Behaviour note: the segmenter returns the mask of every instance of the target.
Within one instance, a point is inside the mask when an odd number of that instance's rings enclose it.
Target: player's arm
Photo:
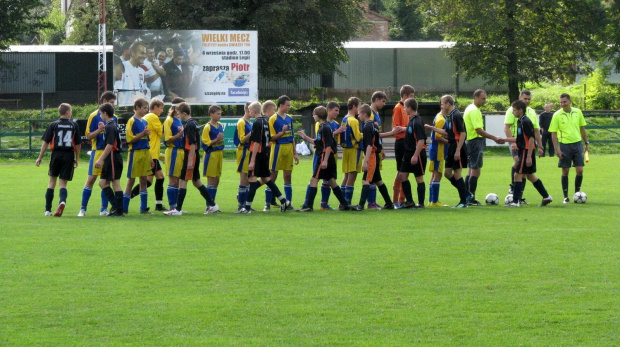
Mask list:
[[[416,142],[416,149],[411,159],[411,164],[414,165],[418,163],[419,154],[420,154],[422,150],[425,143],[426,142],[422,139],[421,139]]]
[[[49,143],[43,140],[39,155],[35,163],[36,166],[40,166],[42,159],[43,156],[49,145]]]
[[[583,142],[584,140],[585,146],[585,150],[588,151],[589,151],[589,144],[587,135],[586,131],[585,126],[580,126],[580,131]],[[555,146],[555,143],[554,144]]]
[[[101,168],[104,161],[111,152],[113,148],[113,145],[111,144],[107,144],[102,153],[100,157],[95,164],[96,169],[97,168]]]
[[[359,122],[356,118],[349,117],[348,119],[349,123],[349,127],[350,127],[352,131],[352,135],[356,142],[358,142],[358,143],[362,140],[363,136],[360,130],[359,126]]]
[[[126,139],[128,144],[132,144],[136,142],[142,138],[150,134],[150,129],[146,126],[143,131],[137,134],[136,135],[133,131],[133,126],[134,122],[132,122],[133,117],[127,124],[126,129]],[[131,140],[129,135],[131,132]],[[129,122],[131,122],[131,127],[129,123]]]
[[[299,158],[298,154],[296,150],[296,147],[294,139],[294,134],[292,124],[292,117],[291,119],[291,136],[293,136],[293,144],[292,142],[293,156],[295,165],[299,164]]]
[[[448,144],[448,140],[444,137],[447,136],[447,132],[441,133],[435,131],[435,140],[440,143],[447,144]],[[439,129],[443,129],[445,125],[445,119],[444,117],[440,117],[440,119],[436,122],[435,126]]]
[[[209,123],[206,124],[204,128],[202,134],[202,143],[206,145],[206,146],[210,146],[213,144],[213,140],[210,137],[211,124]]]
[[[269,124],[270,132],[271,135],[270,142],[275,142],[283,136],[284,136],[288,128],[286,124],[282,126],[282,130],[280,132],[276,132],[274,125],[275,122],[279,116],[277,114],[272,116],[269,120]]]
[[[75,123],[75,128],[73,136],[74,146],[74,151],[75,155],[74,162],[74,168],[78,167],[80,153],[81,151],[81,138],[79,135],[79,127],[77,123]]]
[[[314,143],[315,141],[315,139],[313,139],[306,134],[305,134],[304,130],[300,130],[296,133],[306,141],[311,142],[309,143]]]
[[[327,168],[329,158],[332,152],[332,147],[334,139],[330,129],[329,133],[323,132],[323,136],[322,137],[324,140],[324,153],[323,160],[321,164],[321,168],[323,169]]]
[[[448,132],[443,129],[427,124],[425,124],[425,129],[433,131],[438,134],[440,134],[443,136],[448,136]]]
[[[241,120],[243,121],[238,122],[237,125],[237,133],[241,144],[245,144],[246,143],[250,140],[250,136],[251,132],[249,133],[245,133],[245,121]]]
[[[150,122],[149,123],[149,129],[159,138],[161,138],[163,134],[163,128],[162,123],[159,119],[158,117],[152,117]]]
[[[92,121],[96,115],[96,111],[94,114],[89,117],[85,131],[85,134],[88,140],[91,140],[105,130],[105,124],[102,122],[97,123],[99,124],[94,124]]]
[[[190,145],[190,148],[188,154],[188,158],[187,169],[193,169],[196,155],[196,144],[194,143]]]
[[[467,135],[465,131],[461,131],[463,132],[460,132],[460,137],[457,143],[457,146],[456,151],[454,155],[454,159],[456,160],[460,160],[460,156],[461,150],[465,142]]]
[[[395,127],[389,132],[385,132],[379,133],[379,137],[381,138],[390,137],[396,136],[395,135],[403,132],[406,130],[402,127]]]
[[[364,161],[363,160],[362,170],[364,171],[368,171],[368,165],[369,159],[372,154],[372,148],[373,148],[372,144],[366,147]]]

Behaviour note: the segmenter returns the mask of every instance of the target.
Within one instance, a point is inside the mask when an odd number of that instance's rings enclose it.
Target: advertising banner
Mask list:
[[[138,98],[158,98],[169,104],[175,97],[180,97],[190,104],[244,104],[247,100],[258,100],[258,35],[256,31],[167,30],[114,30],[114,89],[117,94],[117,106],[130,106]]]

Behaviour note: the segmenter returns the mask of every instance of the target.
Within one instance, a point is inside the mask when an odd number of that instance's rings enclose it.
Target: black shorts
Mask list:
[[[256,153],[255,165],[254,170],[250,170],[248,173],[248,177],[255,177],[259,178],[264,177],[270,177],[271,173],[269,166],[269,161],[270,151],[267,149],[263,149],[263,151],[259,153]]]
[[[337,171],[336,161],[333,153],[330,153],[327,164],[327,168],[321,170],[321,163],[323,159],[323,155],[319,155],[315,154],[313,162],[313,178],[321,179],[325,180],[336,179]]]
[[[450,143],[448,147],[447,157],[445,161],[445,167],[454,170],[462,169],[467,167],[468,162],[467,157],[467,147],[464,142],[462,147],[460,151],[460,157],[459,161],[454,161],[454,154],[456,153],[457,143]]]
[[[562,158],[560,158],[558,163],[558,167],[563,168],[571,168],[571,162],[574,167],[584,167],[584,150],[581,142],[575,142],[577,143],[567,144],[560,143],[559,146],[562,153]]]
[[[71,181],[73,176],[74,168],[75,153],[71,151],[52,151],[49,167],[48,175],[54,177],[58,177],[63,180]]]
[[[368,163],[368,170],[364,172],[363,176],[363,180],[370,183],[374,183],[382,181],[380,170],[380,156],[378,152],[376,152],[369,158]]]
[[[196,181],[200,179],[200,155],[198,150],[195,151],[194,164],[193,169],[188,169],[189,151],[185,150],[183,165],[181,171],[180,179],[187,181]]]
[[[518,149],[517,173],[522,174],[534,174],[536,171],[536,154],[537,150],[535,148],[532,152],[531,159],[532,157],[532,164],[529,168],[526,164],[526,160],[525,157],[527,154],[527,150],[523,149]]]
[[[396,163],[397,171],[400,171],[402,160],[405,150],[405,143],[404,139],[397,139],[394,144],[394,148],[395,154]]]
[[[122,174],[123,168],[123,160],[120,152],[112,151],[105,159],[102,168],[100,178],[109,182],[116,180],[120,180]]]
[[[419,177],[425,175],[425,170],[427,163],[427,155],[425,150],[422,150],[419,155],[418,163],[414,165],[411,164],[411,159],[415,152],[411,152],[405,151],[401,163],[401,167],[400,172],[413,173],[415,177]]]

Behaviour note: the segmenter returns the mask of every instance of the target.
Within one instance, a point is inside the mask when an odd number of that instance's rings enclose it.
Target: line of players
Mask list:
[[[484,132],[480,108],[486,101],[486,94],[482,89],[474,92],[474,102],[468,106],[463,116],[454,106],[454,100],[449,94],[440,98],[441,111],[435,118],[432,125],[425,125],[418,113],[413,87],[406,85],[401,88],[401,100],[394,110],[393,131],[381,133],[379,111],[388,99],[384,93],[375,91],[368,106],[355,97],[348,99],[348,113],[339,125],[335,120],[339,112],[339,103],[331,102],[325,107],[317,107],[313,113],[316,124],[316,135],[313,139],[300,130],[297,135],[316,146],[312,178],[307,186],[305,202],[299,212],[313,211],[319,179],[323,181],[321,187],[321,209],[332,209],[328,203],[331,189],[339,201],[341,210],[363,210],[367,200],[370,208],[381,208],[376,203],[376,188],[385,200],[384,208],[424,208],[426,189],[423,177],[427,162],[425,130],[431,130],[429,206],[447,206],[438,201],[439,186],[445,162],[445,176],[458,191],[459,201],[455,209],[480,204],[474,197],[482,163],[483,139],[489,138],[499,143],[512,142],[511,150],[515,159],[512,169],[514,202],[507,206],[517,207],[523,204],[524,177],[530,180],[543,198],[541,206],[553,201],[536,175],[535,150],[541,143],[535,113],[528,106],[531,94],[526,90],[506,113],[506,139]],[[191,116],[191,107],[181,99],[175,99],[163,126],[159,119],[164,103],[155,98],[149,104],[143,99],[135,100],[133,117],[127,122],[128,165],[125,191],[119,186],[124,163],[120,155],[121,143],[114,109],[115,94],[108,92],[102,96],[102,106],[90,115],[85,133],[93,145],[79,216],[85,216],[93,185],[99,175],[102,190],[100,215],[123,216],[128,213],[130,199],[140,195],[140,214],[149,214],[147,189],[155,178],[156,210],[169,215],[181,215],[189,180],[198,189],[206,202],[205,214],[221,212],[215,200],[222,169],[224,142],[220,106],[214,105],[209,110],[210,120],[200,136],[198,123]],[[291,176],[293,165],[299,162],[294,143],[292,118],[287,113],[290,108],[290,98],[283,96],[276,102],[246,103],[244,118],[239,120],[234,140],[237,147],[237,171],[240,175],[238,194],[238,213],[253,213],[252,205],[257,189],[263,184],[267,185],[265,212],[273,205],[278,205],[282,211],[293,210]],[[71,106],[63,103],[58,110],[62,118],[48,126],[36,166],[40,165],[43,154],[49,145],[52,149],[45,215],[50,215],[56,180],[60,176],[60,202],[54,216],[61,216],[66,203],[66,186],[78,164],[80,146],[78,125],[71,120]],[[580,191],[583,169],[582,138],[589,149],[581,111],[570,106],[570,95],[562,94],[560,101],[562,108],[554,116],[549,127],[562,171],[564,202],[568,202],[568,173],[571,163],[577,167],[575,190]],[[393,184],[394,198],[390,198],[380,173],[383,156],[381,137],[396,136],[395,148],[398,173]],[[162,204],[164,175],[159,159],[160,145],[162,135],[166,146],[166,172],[169,178],[167,191],[170,211]],[[341,189],[336,182],[336,164],[337,142],[343,147],[342,170],[344,176]],[[350,205],[357,173],[363,171],[360,203]],[[203,174],[209,181],[205,188],[200,179],[200,146],[205,153]],[[280,170],[284,171],[284,196],[274,182]],[[416,178],[418,205],[413,200],[409,172]],[[468,166],[468,174],[464,179],[460,171]],[[111,212],[106,211],[109,202],[112,206]],[[136,177],[140,183],[133,187]]]

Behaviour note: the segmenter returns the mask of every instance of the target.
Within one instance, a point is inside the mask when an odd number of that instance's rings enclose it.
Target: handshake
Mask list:
[[[494,136],[490,138],[490,139],[494,141],[498,144],[504,144],[509,141],[506,140],[506,138],[496,137],[498,136]]]

